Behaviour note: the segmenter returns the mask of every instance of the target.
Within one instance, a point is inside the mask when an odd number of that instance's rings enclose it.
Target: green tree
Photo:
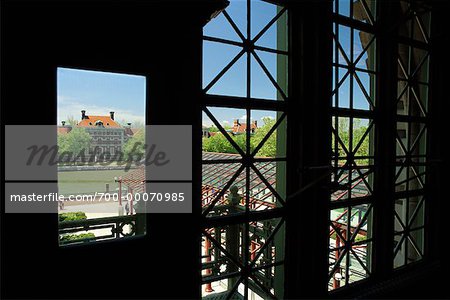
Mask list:
[[[251,140],[252,148],[255,149],[266,136],[275,124],[275,119],[269,118],[265,117],[267,118],[263,118],[263,126],[262,126],[256,130],[254,135]],[[266,141],[258,152],[256,156],[271,157],[276,157],[277,145],[276,129]]]
[[[219,132],[209,138],[203,138],[203,151],[211,152],[226,153],[232,153],[236,154],[239,153],[222,133]],[[256,130],[254,135],[250,136],[250,152],[252,152],[268,133],[275,123],[275,120],[268,118],[264,118],[263,121],[264,125]],[[274,132],[263,145],[259,151],[258,150],[257,156],[272,157],[276,156],[276,132]],[[241,149],[245,152],[246,148],[246,134],[239,134],[237,135],[230,135],[231,137]]]
[[[352,149],[350,149],[350,135],[349,133],[350,129],[349,118],[339,118],[338,123],[338,134],[340,139],[345,147],[348,151],[354,151],[356,147],[360,142],[362,138],[363,140],[360,146],[354,155],[357,156],[369,156],[369,145],[370,133],[363,137],[367,130],[367,126],[361,124],[361,119],[353,119],[352,142]],[[343,147],[340,143],[338,146],[339,157],[343,157],[347,156],[346,152],[345,152]],[[362,161],[357,162],[358,164],[363,163],[368,163],[367,158]]]
[[[210,132],[219,132],[219,130],[216,126],[212,125],[208,128],[209,133]]]
[[[245,152],[247,147],[246,146],[246,134],[240,134],[235,136],[234,135],[233,139],[240,148],[241,149]],[[239,153],[238,151],[233,148],[234,152],[232,153]],[[251,144],[250,145],[251,148],[250,151],[254,150]]]
[[[64,157],[59,157],[64,161],[70,161],[74,163],[76,162],[76,158],[80,155],[84,155],[90,147],[91,138],[88,132],[84,128],[80,128],[74,127],[69,133],[65,134],[60,134],[58,137],[58,152],[60,156],[64,154]]]
[[[238,153],[237,151],[222,133],[217,133],[209,138],[203,138],[203,151],[211,152],[226,153]]]
[[[137,157],[141,157],[144,158],[145,152],[145,131],[146,130],[142,129],[135,133],[133,137],[132,137],[127,141],[123,147],[124,158],[127,159],[132,159]]]
[[[68,138],[68,134],[58,134],[57,140],[58,150],[58,154],[60,155],[65,152],[69,152],[69,147]]]

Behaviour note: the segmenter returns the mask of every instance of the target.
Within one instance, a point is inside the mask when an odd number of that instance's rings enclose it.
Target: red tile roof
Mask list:
[[[95,125],[97,121],[101,121],[102,122],[104,127],[107,128],[121,128],[120,123],[119,125],[116,121],[112,120],[110,116],[87,116],[86,114],[85,119],[84,119],[79,122],[77,126],[82,127],[93,127],[97,126]]]
[[[70,132],[72,128],[68,126],[66,127],[58,127],[58,134],[66,134]]]
[[[234,134],[239,133],[244,133],[246,132],[247,124],[245,123],[242,124],[236,121],[235,121],[233,125],[232,131]],[[257,129],[258,128],[256,123],[255,122],[251,122],[250,126],[250,130],[253,131]]]

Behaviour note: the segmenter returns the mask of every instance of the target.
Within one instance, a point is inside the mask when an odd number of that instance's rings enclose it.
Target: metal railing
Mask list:
[[[60,222],[59,225],[60,245],[67,245],[88,243],[94,241],[117,239],[131,237],[145,232],[145,225],[139,213],[134,215],[129,215],[109,217]],[[82,234],[84,233],[95,233],[95,236],[85,238],[65,239],[62,237],[72,234]]]

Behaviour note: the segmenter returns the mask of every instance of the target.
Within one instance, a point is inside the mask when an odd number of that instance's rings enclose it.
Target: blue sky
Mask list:
[[[238,54],[242,48],[236,46],[213,42],[205,41],[203,48],[203,86],[206,87],[215,76]],[[235,96],[246,96],[246,77],[247,56],[245,53],[233,66],[208,92],[211,94],[215,94]],[[251,96],[255,98],[260,98],[276,100],[276,90],[255,59],[251,56]],[[277,13],[277,6],[261,1],[251,1],[251,38],[255,37],[264,27]],[[204,28],[204,35],[226,39],[239,42],[242,41],[222,13],[218,16],[209,22]],[[243,35],[247,36],[247,28],[246,19],[247,9],[245,0],[235,0],[230,3],[226,10],[238,27]],[[257,40],[256,45],[276,49],[277,35],[275,23]],[[277,55],[272,53],[259,51],[257,49],[257,53],[273,77],[276,79],[277,71],[276,65]]]
[[[208,41],[204,41],[203,48],[203,86],[206,87],[213,78],[241,51],[241,47]],[[233,66],[207,93],[214,94],[234,96],[246,96],[246,75],[247,57],[245,53]],[[255,59],[251,56],[251,97],[273,100],[277,100],[277,91]],[[277,13],[277,6],[261,1],[251,1],[251,38],[255,37]],[[222,13],[206,25],[203,32],[205,36],[211,36],[239,42],[240,38],[226,19]],[[245,0],[232,0],[226,10],[238,27],[243,35],[247,36],[247,26],[246,19],[247,9]],[[226,125],[232,125],[234,119],[239,119],[241,123],[246,121],[245,110],[226,108],[210,108],[210,110],[220,123]],[[255,45],[276,49],[277,35],[275,22],[257,41]],[[278,55],[257,50],[258,55],[273,77],[276,79],[277,73],[276,63]],[[266,117],[276,119],[276,112],[252,110],[251,119],[263,124],[262,119]],[[212,126],[212,121],[203,113],[203,126]]]
[[[116,120],[128,122],[144,122],[146,77],[130,75],[60,68],[58,68],[58,124],[69,116],[79,119],[81,110],[85,109],[88,115],[106,115],[111,111],[116,111]],[[226,66],[241,49],[240,47],[213,42],[205,41],[203,48],[203,83],[204,87]],[[224,76],[209,90],[210,94],[241,96],[246,96],[246,71],[247,57],[245,53]],[[253,57],[251,57],[251,97],[276,100],[276,89]],[[277,6],[259,0],[251,2],[251,37],[256,36],[260,31],[277,13]],[[222,38],[234,41],[241,40],[224,16],[221,14],[206,25],[204,29],[204,35]],[[246,35],[247,30],[246,17],[247,9],[245,0],[232,0],[227,11],[242,33]],[[361,43],[359,39],[359,32],[355,30],[352,42],[349,28],[339,26],[340,41],[347,54],[352,43],[354,48],[354,60],[362,51]],[[218,121],[224,124],[231,124],[235,118],[245,121],[245,111],[233,109],[226,109],[210,108]],[[257,53],[275,80],[277,75],[277,54],[257,50]],[[277,35],[275,22],[256,43],[256,45],[276,49]],[[368,104],[362,92],[354,80],[354,108],[369,109]],[[350,76],[339,89],[339,99],[341,107],[349,107],[349,98]],[[275,118],[276,112],[258,111],[252,111],[252,120],[260,121],[267,116]],[[347,16],[350,0],[340,1],[340,13]],[[361,71],[358,75],[365,86],[369,86],[369,76]],[[209,126],[213,123],[204,114],[203,121],[204,126]],[[366,56],[365,54],[357,65],[364,69]],[[346,73],[345,69],[339,69],[339,79]],[[344,58],[340,57],[338,62],[345,63]]]
[[[92,71],[63,68],[58,68],[57,74],[58,116],[58,125],[62,120],[66,120],[68,116],[72,116],[76,119],[80,118],[82,109],[86,110],[86,115],[109,115],[109,111],[115,111],[115,120],[129,122],[140,122],[144,123],[145,111],[146,78],[142,76]]]
[[[203,86],[206,87],[211,81],[239,52],[241,48],[237,46],[205,41],[203,48]],[[207,93],[214,94],[236,96],[246,96],[246,70],[247,58],[244,54]],[[276,90],[255,60],[251,57],[251,97],[273,100],[277,100]],[[251,1],[251,36],[254,37],[277,13],[277,6],[261,1]],[[353,108],[370,110],[369,104],[356,81],[349,76],[339,88],[339,106],[349,108],[350,82],[353,79]],[[226,39],[240,42],[240,38],[224,16],[221,14],[206,25],[204,29],[204,35]],[[339,40],[349,59],[355,61],[363,51],[359,35],[359,31],[355,30],[352,40],[350,28],[339,25]],[[242,33],[246,36],[246,17],[247,9],[245,0],[232,0],[226,10]],[[216,109],[212,108],[211,111],[220,122],[227,123],[244,115],[241,110],[229,109]],[[258,45],[275,49],[277,41],[276,23],[255,43]],[[265,65],[275,79],[277,72],[277,55],[268,52],[256,51]],[[339,13],[349,17],[349,10],[352,0],[340,0]],[[359,78],[369,94],[370,79],[368,73],[357,72]],[[360,68],[367,69],[366,63],[367,55],[364,53],[356,65]],[[266,112],[253,112],[252,119],[259,120],[269,114]],[[204,114],[203,123],[206,126],[211,126],[211,122]],[[347,71],[343,68],[338,71],[340,80]],[[345,64],[344,58],[340,54],[339,63]],[[350,49],[353,43],[353,59],[350,55]],[[275,117],[275,113],[271,113],[271,117]],[[333,78],[334,83],[334,71]]]

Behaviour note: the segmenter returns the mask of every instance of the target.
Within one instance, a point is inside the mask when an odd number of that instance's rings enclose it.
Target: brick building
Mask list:
[[[118,151],[122,151],[124,144],[136,133],[138,129],[131,128],[131,123],[127,123],[124,127],[115,120],[115,112],[110,112],[110,114],[105,116],[91,115],[87,115],[85,110],[81,110],[81,121],[76,124],[75,127],[83,128],[88,132],[91,137],[91,143],[85,154],[87,159],[89,159],[94,155],[96,156],[95,160],[98,160],[101,156],[105,160],[113,159],[115,155]],[[61,126],[58,126],[58,134],[66,134],[70,132],[73,127],[65,124],[63,120]]]
[[[243,134],[246,132],[247,128],[247,124],[246,122],[240,123],[239,119],[235,119],[233,123],[232,131],[233,135],[242,134]],[[258,128],[256,119],[250,123],[250,133],[253,134],[257,129]]]

